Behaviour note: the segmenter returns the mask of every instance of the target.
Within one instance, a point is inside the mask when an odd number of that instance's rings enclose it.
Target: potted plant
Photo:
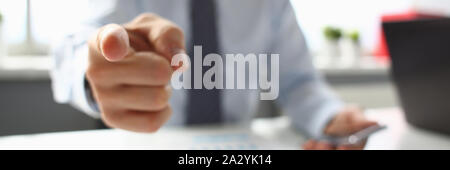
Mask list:
[[[328,26],[323,31],[325,39],[325,47],[324,51],[326,56],[331,57],[339,57],[340,55],[339,42],[342,36],[342,32],[341,29],[329,26]]]
[[[346,67],[352,66],[358,58],[360,58],[362,54],[361,50],[360,39],[360,35],[359,31],[354,30],[356,31],[351,31],[345,34],[345,38],[341,41],[341,56],[342,54],[341,66]]]
[[[314,61],[317,67],[322,67],[327,68],[325,67],[330,67],[330,64],[334,64],[334,61],[340,58],[341,54],[340,53],[340,49],[339,42],[342,37],[342,33],[341,29],[335,27],[329,26],[328,26],[323,29],[323,33],[324,41],[322,49],[319,56],[314,59]]]

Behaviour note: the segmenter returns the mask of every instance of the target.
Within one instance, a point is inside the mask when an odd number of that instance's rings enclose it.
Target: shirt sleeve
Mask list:
[[[317,137],[323,134],[324,128],[328,123],[343,106],[342,102],[329,88],[323,78],[314,67],[303,35],[297,22],[295,14],[289,1],[276,1],[284,3],[278,3],[278,9],[274,19],[272,19],[273,31],[273,46],[272,53],[279,54],[280,62],[280,94],[276,102],[284,114],[288,115],[291,119],[294,127],[307,135],[311,137]]]
[[[53,51],[53,66],[51,72],[53,94],[54,98],[57,103],[66,103],[70,104],[81,111],[93,117],[98,118],[100,115],[93,98],[89,90],[89,85],[86,81],[85,74],[88,64],[88,48],[86,43],[86,39],[81,37],[89,37],[89,33],[93,33],[94,29],[89,30],[91,31],[86,30],[84,33],[79,33],[65,37],[65,38],[55,43]]]
[[[126,3],[125,1],[107,0],[91,0],[88,9],[90,18],[86,19],[75,32],[69,33],[52,44],[53,66],[50,73],[52,81],[52,87],[54,99],[57,103],[70,104],[81,111],[95,118],[100,118],[99,110],[90,90],[89,82],[87,82],[85,75],[88,65],[88,50],[87,41],[99,27],[108,23],[122,23],[125,19],[126,16],[122,15],[124,9],[116,7],[120,6],[119,2]]]

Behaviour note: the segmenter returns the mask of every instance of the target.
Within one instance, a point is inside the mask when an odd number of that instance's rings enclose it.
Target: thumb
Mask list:
[[[100,29],[99,34],[98,32],[97,42],[98,48],[103,56],[104,56],[106,60],[113,62],[119,61],[123,59],[127,56],[131,49],[130,46],[129,37],[127,32],[122,26],[115,24],[109,24]]]

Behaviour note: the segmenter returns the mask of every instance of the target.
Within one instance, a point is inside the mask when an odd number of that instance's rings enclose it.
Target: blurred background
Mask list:
[[[361,0],[291,0],[292,4],[296,12],[299,24],[302,28],[312,53],[315,65],[322,72],[329,83],[346,102],[357,103],[366,108],[380,108],[397,106],[396,95],[389,77],[389,57],[382,34],[381,25],[382,21],[405,20],[432,17],[442,17],[450,15],[450,0],[379,0],[375,1]],[[50,83],[49,72],[52,63],[49,54],[51,43],[58,37],[77,29],[82,21],[88,17],[87,7],[89,7],[88,0],[0,0],[0,136],[9,135],[92,129],[104,127],[99,121],[91,118],[67,105],[58,105],[53,101]],[[272,108],[262,108],[261,115],[268,116],[273,112]]]

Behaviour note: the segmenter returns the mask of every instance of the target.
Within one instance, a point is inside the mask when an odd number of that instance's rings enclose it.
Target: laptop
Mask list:
[[[398,22],[392,22],[384,23],[383,26],[389,51],[392,59],[391,76],[397,90],[401,105],[405,113],[406,119],[408,123],[417,127],[450,135],[450,18],[442,18],[440,19],[433,19]]]

